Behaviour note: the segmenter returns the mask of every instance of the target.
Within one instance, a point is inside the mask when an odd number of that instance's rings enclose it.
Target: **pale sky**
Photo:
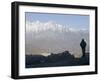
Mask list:
[[[26,17],[26,21],[28,21],[33,22],[38,20],[38,21],[42,22],[53,21],[59,24],[64,25],[69,25],[74,28],[80,28],[81,27],[82,28],[83,27],[88,29],[89,27],[89,15],[80,15],[66,14],[68,15],[64,14],[52,14],[48,13],[50,14],[46,13],[37,13],[27,12],[25,13]]]

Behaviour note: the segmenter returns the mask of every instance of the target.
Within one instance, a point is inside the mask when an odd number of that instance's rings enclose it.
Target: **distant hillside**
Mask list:
[[[26,53],[26,68],[42,67],[49,67],[64,66],[72,66],[85,65],[89,65],[89,53],[86,53],[84,57],[79,58],[75,58],[74,56],[69,53],[69,51],[63,51],[65,52],[55,54],[51,53],[52,54],[48,56],[38,55],[27,55]]]

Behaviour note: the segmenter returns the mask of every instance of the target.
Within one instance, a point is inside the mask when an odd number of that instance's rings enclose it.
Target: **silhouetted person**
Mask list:
[[[82,53],[84,58],[85,55],[86,43],[83,38],[80,44],[80,45],[82,49]]]

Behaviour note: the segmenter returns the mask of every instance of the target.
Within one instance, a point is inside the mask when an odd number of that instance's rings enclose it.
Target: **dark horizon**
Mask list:
[[[89,65],[89,53],[85,53],[85,56],[81,56],[80,58],[76,58],[72,55],[68,52],[70,51],[64,51],[64,52],[56,54],[51,53],[50,55],[46,56],[40,55],[42,54],[38,55],[37,54],[35,55],[31,55],[33,54],[29,55],[26,54],[25,58],[26,56],[26,61],[25,64],[26,62],[25,67],[28,68],[43,67],[49,67],[64,66],[76,66],[85,65]]]

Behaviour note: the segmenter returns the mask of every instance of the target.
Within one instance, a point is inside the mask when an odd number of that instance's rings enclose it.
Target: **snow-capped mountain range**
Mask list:
[[[87,29],[81,29],[83,28],[78,29],[72,28],[67,25],[63,25],[53,22],[54,21],[42,22],[39,21],[29,22],[27,20],[26,25],[26,31],[28,32],[32,31],[35,32],[48,31],[48,30],[51,31],[57,32],[55,31],[60,32],[86,32],[89,30]]]

